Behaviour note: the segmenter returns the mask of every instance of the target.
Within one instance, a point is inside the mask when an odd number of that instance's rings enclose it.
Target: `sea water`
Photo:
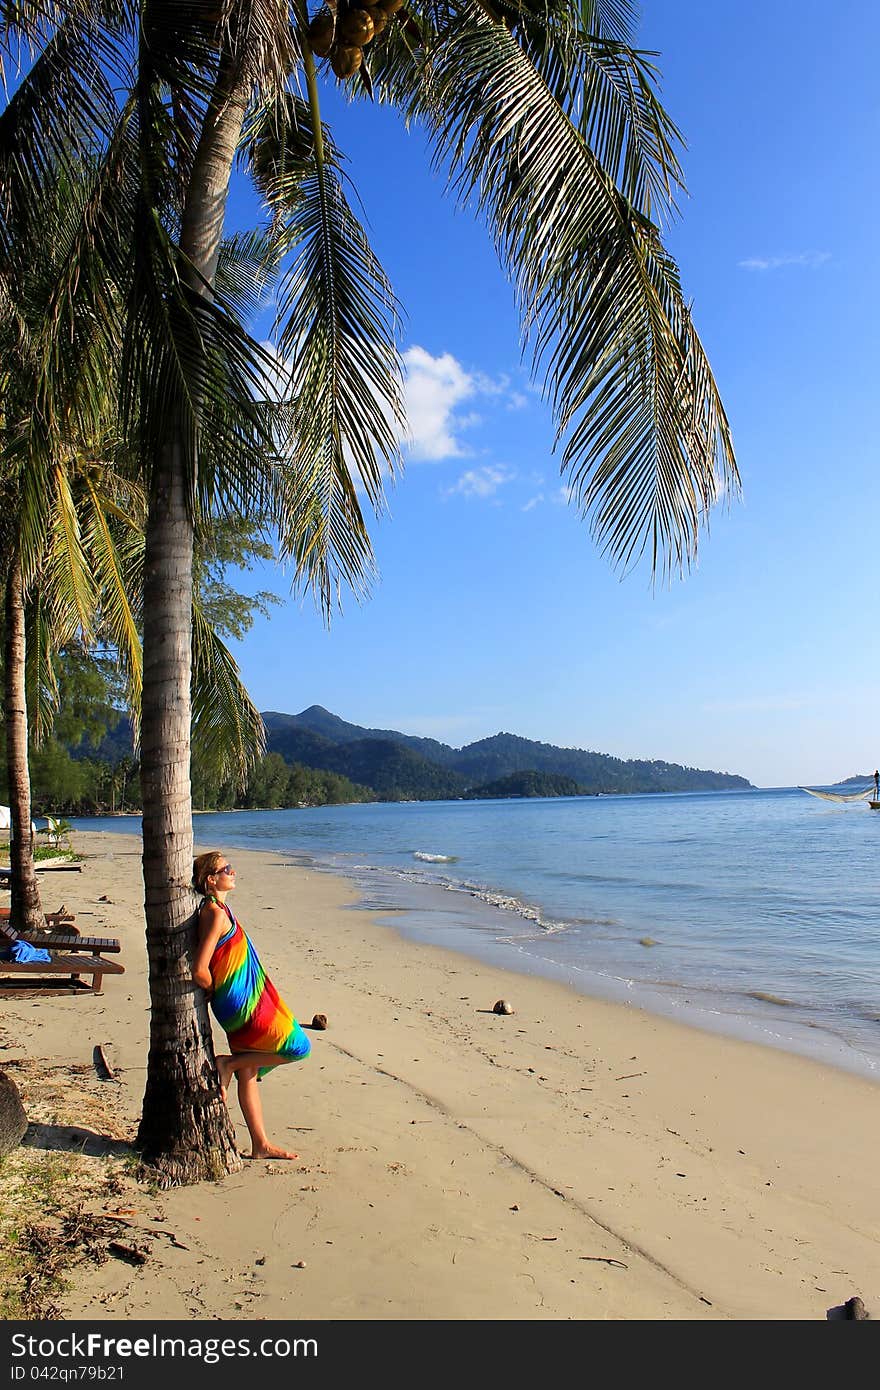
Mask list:
[[[699,1025],[797,1051],[880,1077],[880,815],[863,802],[843,807],[815,800],[795,789],[516,800],[362,804],[293,810],[204,814],[195,819],[196,843],[232,852],[237,846],[278,852],[289,862],[343,875],[357,883],[361,906],[394,913],[393,924],[401,934],[473,955],[488,963],[562,980],[585,994],[625,1001]],[[83,829],[140,830],[139,817],[78,820]]]

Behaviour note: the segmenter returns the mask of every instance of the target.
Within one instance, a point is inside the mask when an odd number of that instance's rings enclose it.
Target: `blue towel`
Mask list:
[[[21,962],[28,962],[51,963],[52,958],[50,952],[44,949],[35,947],[23,940],[17,938],[0,957],[0,959]]]

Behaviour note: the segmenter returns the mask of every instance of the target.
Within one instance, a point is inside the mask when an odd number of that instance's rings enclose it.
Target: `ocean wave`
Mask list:
[[[491,890],[478,883],[446,876],[438,871],[412,869],[362,864],[351,866],[351,871],[367,872],[413,884],[419,884],[449,892],[464,894],[500,911],[509,912],[534,925],[542,934],[551,934],[567,930],[574,924],[569,921],[559,921],[544,918],[539,908],[515,896]],[[418,851],[413,853],[414,857],[427,864],[444,864],[456,862],[454,856],[437,856]]]
[[[432,880],[434,884],[450,892],[463,893],[498,910],[512,913],[524,920],[532,923],[544,933],[554,933],[566,930],[570,924],[566,922],[545,919],[539,908],[515,896],[488,889],[481,885],[463,880],[445,879],[440,878]],[[419,876],[405,871],[392,871],[395,875],[412,879]]]
[[[534,923],[542,932],[550,934],[566,930],[568,923],[544,919],[539,909],[515,897],[465,884],[458,887],[460,891],[466,892],[472,897],[481,901],[494,908],[504,911],[512,912],[524,920]]]

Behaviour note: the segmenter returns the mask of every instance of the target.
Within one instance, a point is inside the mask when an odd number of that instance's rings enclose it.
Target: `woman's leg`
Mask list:
[[[299,1157],[297,1153],[280,1148],[270,1143],[265,1130],[257,1075],[263,1063],[253,1062],[237,1068],[238,1092],[239,1103],[251,1138],[251,1159],[269,1158],[293,1160]]]
[[[288,1062],[289,1058],[276,1053],[260,1052],[255,1051],[221,1055],[215,1057],[219,1077],[222,1100],[227,1101],[228,1086],[232,1075],[255,1062],[258,1069],[270,1068]]]
[[[287,1063],[292,1059],[275,1053],[247,1052],[216,1057],[223,1099],[227,1101],[227,1089],[233,1073],[237,1075],[239,1101],[251,1140],[253,1158],[268,1158],[295,1159],[299,1157],[297,1153],[279,1148],[270,1143],[265,1131],[260,1094],[257,1079],[259,1071]]]

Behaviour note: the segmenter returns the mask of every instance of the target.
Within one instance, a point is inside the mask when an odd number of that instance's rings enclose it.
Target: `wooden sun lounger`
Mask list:
[[[53,955],[51,962],[21,962],[0,960],[0,977],[12,975],[12,979],[0,978],[0,997],[32,997],[39,995],[73,994],[78,993],[101,994],[104,974],[124,974],[124,968],[119,962],[107,960],[97,955]],[[91,976],[91,984],[86,983],[82,976]]]
[[[19,938],[35,946],[72,952],[87,951],[93,954],[108,953],[120,953],[121,947],[119,939],[106,937],[87,937],[59,929],[45,932],[27,932],[19,933]],[[0,924],[0,943],[6,934]]]
[[[120,952],[120,943],[116,938],[83,937],[61,929],[42,933],[18,932],[0,918],[0,950],[17,939],[51,951],[51,962],[0,960],[0,977],[12,975],[14,979],[0,978],[0,996],[28,997],[85,992],[93,994],[102,994],[103,974],[124,974],[124,967],[118,962],[104,959],[100,952]],[[53,948],[60,948],[67,954],[57,954]],[[82,977],[91,976],[90,986]]]
[[[55,865],[51,864],[43,865],[38,863],[34,866],[36,871],[41,873],[62,872],[81,872],[83,867],[82,863],[59,864]],[[11,881],[11,869],[4,866],[0,868],[0,887],[8,887]]]
[[[0,952],[5,945],[17,939],[23,940],[32,945],[50,949],[57,949],[69,951],[88,951],[93,954],[110,953],[120,953],[121,947],[118,938],[83,936],[69,927],[56,927],[45,932],[19,932],[9,926],[7,921],[0,915]]]

